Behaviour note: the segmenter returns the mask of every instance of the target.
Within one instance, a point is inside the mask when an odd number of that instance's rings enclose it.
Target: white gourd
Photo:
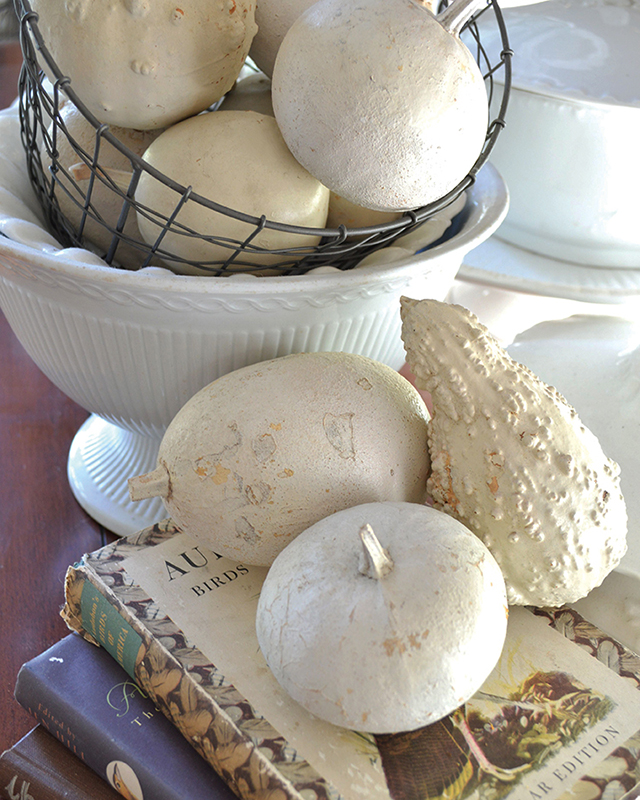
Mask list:
[[[256,625],[258,640],[266,662],[284,689],[308,711],[334,724],[370,733],[390,733],[413,730],[436,721],[460,706],[478,690],[495,665],[504,645],[508,612],[504,580],[496,561],[481,541],[463,525],[445,513],[419,504],[382,502],[359,505],[320,520],[288,545],[270,567],[259,597]]]
[[[237,81],[232,90],[225,96],[220,107],[224,110],[248,110],[274,117],[271,99],[271,81],[266,75],[260,72],[255,72]]]
[[[203,197],[258,219],[263,215],[269,220],[290,225],[314,228],[324,228],[328,210],[329,190],[307,172],[293,157],[286,146],[274,118],[248,110],[221,110],[196,116],[172,126],[161,134],[144,153],[144,160],[152,167]],[[164,217],[158,218],[143,212],[138,214],[138,223],[142,236],[153,247],[165,221],[176,208],[180,195],[147,173],[142,173],[135,196],[139,203]],[[201,234],[242,242],[255,231],[255,225],[241,221],[195,202],[187,202],[176,217],[176,222]],[[172,231],[162,238],[161,249],[196,263],[192,267],[163,256],[163,261],[176,272],[201,273],[199,262],[224,261],[235,252],[223,244]],[[251,246],[273,250],[316,245],[320,236],[285,232],[266,227],[251,240]],[[246,251],[240,259],[261,266],[283,260],[284,255]],[[230,269],[248,269],[239,264]]]
[[[378,499],[423,502],[429,465],[426,443],[429,414],[421,397],[411,384],[390,367],[360,355],[329,352],[295,354],[242,368],[218,378],[191,398],[170,423],[160,445],[157,470],[129,481],[132,500],[161,495],[169,514],[184,531],[216,552],[255,565],[269,565],[290,540],[322,517],[349,506]]]
[[[293,23],[315,0],[260,0],[256,8],[256,21],[258,30],[251,44],[250,57],[255,63],[266,75],[271,76],[278,50],[287,32]]]
[[[233,85],[243,65],[256,29],[254,0],[222,0],[213,4],[208,0],[188,0],[179,4],[166,0],[75,0],[58,4],[51,0],[32,0],[32,9],[39,14],[39,27],[47,47],[61,72],[70,78],[73,90],[99,121],[127,128],[144,129],[161,128],[206,109],[224,95]]]
[[[621,489],[619,465],[605,454],[596,436],[581,421],[576,411],[555,388],[546,384],[529,369],[511,358],[473,314],[463,307],[432,300],[402,299],[402,334],[409,366],[418,388],[431,393],[434,413],[429,428],[429,444],[432,466],[427,488],[437,507],[456,517],[482,538],[502,568],[511,604],[557,606],[577,601],[602,582],[619,563],[626,550],[627,512]]]
[[[329,188],[352,203],[379,211],[405,210],[425,205],[446,195],[467,175],[484,144],[488,120],[488,101],[483,77],[473,56],[456,34],[470,11],[468,0],[457,1],[437,17],[415,0],[372,0],[364,4],[356,0],[318,0],[291,25],[278,51],[272,77],[272,96],[275,115],[287,145],[299,162]]]
[[[56,142],[56,161],[63,174],[58,174],[59,185],[56,192],[56,197],[62,213],[78,232],[82,221],[91,172],[85,161],[81,160],[78,150],[85,151],[91,160],[96,147],[96,130],[69,100],[60,110],[60,120],[66,131],[66,135],[58,135]],[[99,152],[100,175],[104,178],[94,177],[91,191],[91,208],[82,228],[83,239],[95,248],[102,257],[111,245],[113,231],[117,227],[124,203],[123,197],[115,191],[110,181],[114,182],[124,194],[127,189],[127,181],[122,179],[123,173],[130,173],[131,165],[130,159],[102,137]],[[111,126],[110,133],[136,155],[141,156],[161,131],[142,131]],[[120,242],[115,253],[115,263],[125,268],[137,268],[145,261],[147,254],[143,247],[137,248],[124,242]],[[123,236],[139,242],[141,238],[138,227],[135,210],[131,206],[122,232]],[[92,215],[99,217],[101,221],[93,220]]]

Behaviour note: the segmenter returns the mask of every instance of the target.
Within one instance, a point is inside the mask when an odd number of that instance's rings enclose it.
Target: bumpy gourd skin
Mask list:
[[[200,0],[179,4],[166,0],[69,0],[60,4],[49,0],[32,0],[32,8],[38,14],[40,31],[54,60],[62,73],[70,78],[72,89],[100,122],[122,127],[148,130],[162,128],[206,109],[231,89],[242,67],[257,29],[255,22],[255,2],[251,0],[221,0],[216,3]]]
[[[503,569],[510,604],[557,606],[578,600],[594,588],[616,567],[626,550],[627,513],[621,490],[618,464],[604,454],[596,436],[583,425],[574,409],[561,394],[525,367],[511,359],[477,318],[463,307],[430,300],[417,301],[402,298],[403,337],[409,366],[419,388],[430,391],[435,412],[429,427],[429,449],[433,468],[426,488],[437,506],[463,522],[483,540]]]

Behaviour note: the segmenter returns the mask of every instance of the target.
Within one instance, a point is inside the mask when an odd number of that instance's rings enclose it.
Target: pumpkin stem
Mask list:
[[[102,169],[101,172],[114,184],[125,193],[128,191],[133,176],[133,172],[112,168],[107,169]],[[92,175],[92,171],[88,164],[84,162],[79,162],[68,167],[68,171],[76,182],[89,181]],[[98,178],[104,182],[103,178]]]
[[[145,474],[130,478],[128,481],[129,494],[132,501],[137,501],[154,497],[167,497],[169,493],[170,483],[168,471],[162,464],[154,470]]]
[[[450,33],[454,35],[459,35],[462,28],[473,15],[482,8],[488,5],[487,0],[452,0],[454,1],[436,16],[439,23]]]
[[[372,528],[369,524],[365,524],[359,532],[363,547],[363,551],[360,562],[359,568],[361,573],[368,577],[380,580],[386,576],[393,568],[394,564],[388,553],[382,546],[376,536]]]

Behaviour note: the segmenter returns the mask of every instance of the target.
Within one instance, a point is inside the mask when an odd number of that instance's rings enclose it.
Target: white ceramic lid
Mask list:
[[[510,47],[514,51],[512,86],[555,96],[602,103],[640,106],[640,0],[550,0],[542,3],[503,9]],[[494,52],[497,45],[497,31],[482,25],[482,43]]]

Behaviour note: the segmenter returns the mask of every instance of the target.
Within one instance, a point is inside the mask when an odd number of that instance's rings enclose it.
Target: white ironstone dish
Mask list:
[[[63,249],[44,228],[24,169],[16,107],[0,113],[0,235],[0,289],[0,305],[17,337],[36,364],[67,395],[91,413],[72,443],[68,465],[71,487],[80,503],[92,516],[117,534],[127,535],[167,515],[159,499],[133,504],[128,499],[127,478],[154,468],[160,437],[177,411],[195,392],[222,374],[250,363],[301,351],[339,350],[363,354],[399,369],[405,360],[400,333],[399,298],[403,295],[444,299],[465,254],[496,231],[506,212],[508,197],[504,183],[495,169],[486,164],[468,193],[460,227],[449,240],[416,254],[442,226],[426,226],[421,242],[414,233],[396,243],[388,263],[373,263],[345,272],[326,268],[301,276],[259,278],[240,274],[223,278],[175,275],[164,269],[151,268],[135,272],[110,268],[94,254],[82,249]]]
[[[640,194],[640,160],[637,147],[640,140],[640,4],[637,0],[552,0],[542,3],[505,9],[504,16],[514,57],[508,122],[490,157],[505,179],[511,195],[511,208],[499,235],[504,240],[537,253],[579,264],[609,268],[640,268]],[[499,44],[489,29],[481,35],[490,57]]]
[[[557,388],[576,409],[583,423],[598,437],[605,453],[619,463],[621,470],[621,486],[628,512],[628,551],[618,567],[618,571],[640,578],[640,495],[638,488],[640,473],[640,451],[638,447],[640,436],[640,326],[638,322],[611,316],[593,316],[585,313],[560,320],[549,321],[537,325],[519,335],[507,349],[513,358],[529,367],[543,380]]]
[[[504,346],[512,342],[516,335],[540,322],[563,318],[572,314],[606,315],[634,319],[640,312],[640,269],[593,267],[575,264],[534,253],[498,239],[502,229],[465,255],[463,263],[447,296],[448,302],[456,302],[472,310],[500,341]]]

